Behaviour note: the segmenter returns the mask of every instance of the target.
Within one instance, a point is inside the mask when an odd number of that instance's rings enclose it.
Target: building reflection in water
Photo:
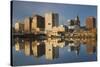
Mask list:
[[[19,38],[17,38],[13,41],[15,41],[14,44],[15,42],[15,47],[16,49],[14,50],[19,51],[24,49],[24,40]]]
[[[24,40],[24,52],[26,56],[28,56],[32,55],[32,50],[31,46],[32,48],[31,41],[32,40],[26,40],[28,39]]]
[[[52,60],[56,58],[59,58],[59,48],[63,48],[62,49],[65,47],[68,47],[66,48],[68,52],[73,52],[78,56],[80,52],[80,45],[83,44],[85,46],[87,54],[90,54],[88,55],[95,53],[96,51],[97,44],[96,43],[96,39],[91,38],[93,39],[68,39],[54,38],[53,39],[49,38],[46,40],[41,40],[27,39],[29,38],[25,39],[18,38],[16,39],[15,40],[15,50],[18,51],[23,51],[26,56],[34,55],[32,56],[37,57],[39,57],[44,55],[47,60]]]
[[[67,41],[68,43],[67,47],[68,49],[67,48],[68,52],[75,52],[76,55],[79,55],[80,47],[80,41],[78,40],[73,39],[69,39],[69,41]]]
[[[82,41],[85,46],[86,46],[86,50],[87,54],[92,54],[96,52],[97,45],[95,44],[97,44],[96,39],[86,39],[82,40]]]
[[[60,57],[59,56],[59,47],[57,46],[58,42],[58,39],[53,39],[49,38],[49,39],[44,41],[45,43],[45,55],[46,59],[52,60],[52,59]]]
[[[34,41],[32,41],[32,51],[34,56],[37,57],[41,56],[45,54],[45,46],[44,42],[40,42],[36,40]]]

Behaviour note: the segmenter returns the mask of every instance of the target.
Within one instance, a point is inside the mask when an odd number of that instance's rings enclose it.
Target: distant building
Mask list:
[[[80,27],[80,20],[78,15],[74,20],[74,24]]]
[[[75,28],[74,20],[68,20],[68,32],[73,32]]]
[[[64,36],[65,29],[64,25],[60,25],[59,27],[58,25],[58,33],[60,36]]]
[[[47,34],[49,37],[54,36],[59,36],[63,35],[65,31],[65,27],[62,25],[61,25],[57,27],[56,26],[52,27],[53,28],[49,31],[48,32]]]
[[[18,21],[15,23],[15,32],[23,32],[24,30],[24,24]]]
[[[68,26],[69,32],[77,32],[80,28],[80,21],[78,16],[74,19],[68,20]]]
[[[85,26],[81,26],[80,29],[82,30],[86,30],[86,27]]]
[[[32,18],[30,17],[26,17],[24,20],[24,32],[28,32],[27,33],[31,32],[31,26]]]
[[[75,32],[79,31],[80,27],[80,20],[78,15],[74,20],[75,27],[75,31],[73,32]]]
[[[64,25],[65,32],[68,32],[68,26],[66,25]]]
[[[37,30],[37,29],[42,30],[44,30],[45,26],[44,17],[37,15],[35,15],[34,17],[33,15],[32,22],[31,28],[32,26],[31,31],[33,32]]]
[[[96,27],[96,19],[94,17],[90,16],[91,17],[87,17],[86,20],[86,28],[88,29],[92,29]]]
[[[45,16],[45,30],[51,30],[52,28],[52,27],[60,25],[59,24],[59,17],[57,13],[46,13]]]
[[[69,20],[68,21],[68,26],[74,26],[75,24],[73,19]]]

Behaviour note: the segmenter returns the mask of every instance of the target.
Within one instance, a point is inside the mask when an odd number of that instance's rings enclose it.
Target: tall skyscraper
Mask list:
[[[52,27],[60,25],[59,24],[59,17],[57,13],[46,13],[45,16],[45,30],[51,30],[52,28]]]
[[[31,32],[31,26],[32,18],[30,17],[26,17],[24,20],[24,32],[28,32],[26,33]]]
[[[41,30],[44,30],[45,26],[44,17],[37,15],[35,15],[34,17],[33,15],[32,22],[31,28],[32,26],[31,31],[34,32],[34,30],[38,29],[37,28]]]
[[[88,29],[92,29],[96,27],[96,19],[94,17],[90,16],[91,17],[87,17],[86,20],[86,28]]]

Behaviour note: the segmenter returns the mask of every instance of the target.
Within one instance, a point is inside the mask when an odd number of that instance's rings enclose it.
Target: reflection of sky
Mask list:
[[[96,57],[97,55],[98,54],[94,53],[90,55],[88,55],[86,50],[86,46],[82,44],[80,44],[80,46],[79,55],[76,55],[76,53],[72,51],[73,52],[69,52],[68,50],[68,46],[62,47],[64,48],[59,48],[59,54],[58,58],[54,58],[53,60],[48,60],[44,57],[46,56],[44,55],[40,57],[35,57],[34,54],[29,56],[24,56],[26,55],[22,52],[24,51],[17,51],[19,52],[15,51],[15,49],[13,46],[13,61],[14,65],[33,65],[37,64],[35,65],[40,64],[45,64],[60,63],[66,63],[79,62],[92,61],[96,61]]]
[[[34,14],[38,14],[44,16],[45,13],[48,12],[54,12],[59,13],[59,18],[60,24],[65,24],[68,19],[72,19],[76,17],[78,15],[79,15],[81,23],[81,25],[84,25],[85,20],[87,16],[92,16],[96,17],[97,15],[96,16],[97,11],[97,7],[95,6],[88,6],[84,5],[86,6],[79,5],[81,6],[75,5],[61,4],[56,4],[44,3],[30,2],[15,1],[13,3],[13,22],[15,22],[17,20],[22,20],[26,17],[28,16],[32,16]]]

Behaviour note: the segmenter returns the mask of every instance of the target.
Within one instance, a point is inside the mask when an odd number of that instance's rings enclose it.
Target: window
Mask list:
[[[48,23],[48,25],[51,25],[51,23]]]
[[[51,51],[51,49],[48,50]]]

